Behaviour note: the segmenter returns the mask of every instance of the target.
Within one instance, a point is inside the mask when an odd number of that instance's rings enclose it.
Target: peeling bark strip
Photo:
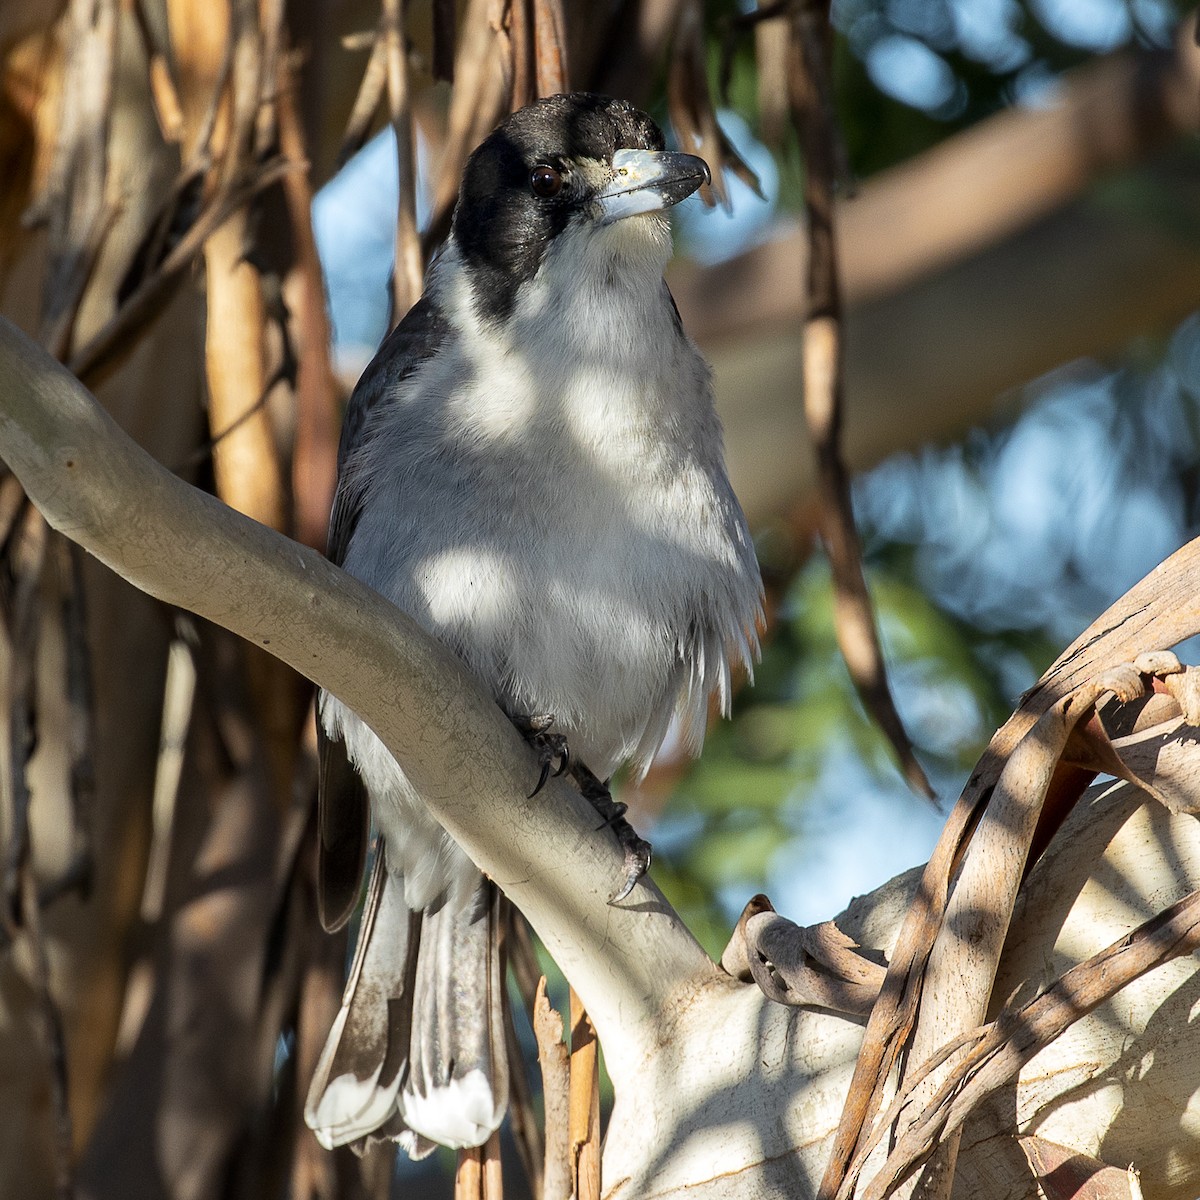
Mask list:
[[[33,848],[31,844],[29,766],[38,742],[36,670],[42,619],[40,600],[51,534],[44,516],[30,504],[26,506],[13,540],[16,544],[4,546],[15,580],[9,616],[9,650],[7,704],[9,763],[3,792],[8,842],[3,871],[0,928],[7,940],[24,947],[30,955],[29,981],[35,994],[43,1044],[48,1062],[54,1127],[52,1135],[56,1193],[60,1200],[69,1200],[73,1193],[73,1156],[66,1046],[62,1017],[51,986],[50,963],[42,921],[42,903],[33,867]]]
[[[698,155],[708,163],[712,179],[711,184],[701,189],[700,195],[709,206],[716,202],[729,210],[730,202],[725,182],[725,171],[729,171],[765,200],[757,176],[726,137],[719,124],[708,78],[703,5],[697,0],[681,0],[675,20],[667,77],[667,103],[670,122],[682,149]]]
[[[996,785],[979,794],[988,805],[968,843],[965,801],[984,770],[978,771],[953,814],[923,881],[936,903],[914,902],[885,986],[886,1001],[873,1014],[820,1194],[846,1200],[854,1193],[869,1156],[885,1135],[899,1140],[893,1153],[911,1156],[874,1177],[863,1195],[878,1200],[893,1186],[899,1195],[947,1196],[953,1180],[958,1130],[969,1109],[941,1126],[914,1150],[919,1131],[930,1129],[931,1114],[954,1086],[956,1066],[948,1065],[986,1013],[999,960],[1046,796],[1051,791],[1077,727],[1091,717],[1098,699],[1111,692],[1122,705],[1139,700],[1158,679],[1186,704],[1188,720],[1197,718],[1194,672],[1184,670],[1173,655],[1155,650],[1101,672],[1058,699],[1008,753]],[[909,1059],[899,1084],[900,1099],[867,1133],[900,1048],[911,1032]],[[1068,804],[1078,797],[1090,773],[1077,773]],[[1017,1063],[1011,1080],[1029,1058],[1061,1032],[1064,1025]],[[1091,1003],[1092,1008],[1128,982],[1140,970]],[[913,971],[904,969],[911,953]],[[904,944],[911,934],[915,949]],[[923,1175],[909,1178],[917,1166]]]
[[[64,21],[66,61],[61,88],[62,106],[54,149],[43,193],[28,212],[27,220],[48,225],[49,254],[40,333],[41,340],[60,360],[66,357],[72,346],[76,318],[99,253],[117,211],[113,196],[109,194],[109,135],[112,117],[119,7],[114,0],[71,0]]]
[[[536,90],[539,97],[568,92],[570,88],[566,33],[566,22],[562,0],[533,0],[533,18],[536,71]]]
[[[1046,1200],[1143,1200],[1137,1172],[1132,1166],[1125,1169],[1112,1166],[1098,1159],[1038,1136],[1026,1136],[1018,1139],[1018,1143],[1028,1162],[1039,1190]]]
[[[879,996],[886,968],[856,952],[859,947],[830,920],[811,927],[800,927],[776,913],[766,896],[756,895],[748,903],[721,958],[721,967],[736,979],[756,983],[769,999],[787,1005],[811,1004],[836,1012],[866,1016]]]
[[[898,1141],[883,1166],[863,1192],[863,1200],[884,1200],[895,1186],[929,1158],[984,1100],[1015,1080],[1023,1067],[1074,1023],[1136,979],[1164,963],[1200,949],[1200,890],[1193,892],[1065,974],[1033,1001],[1018,1007],[1005,1007],[995,1021],[974,1033],[974,1045],[962,1052],[949,1076]],[[923,1083],[934,1063],[920,1069],[916,1083]]]
[[[917,759],[892,697],[862,564],[862,552],[853,515],[849,477],[841,447],[843,393],[842,309],[835,226],[835,196],[839,158],[831,75],[831,33],[827,4],[804,5],[792,16],[789,79],[792,116],[804,155],[804,196],[808,236],[807,312],[803,335],[803,397],[805,416],[817,459],[821,534],[829,557],[834,587],[836,637],[855,686],[865,706],[894,749],[907,782],[917,791],[933,799],[933,790]]]
[[[510,95],[509,82],[505,75],[505,58],[507,51],[493,22],[493,0],[469,0],[461,18],[462,33],[454,68],[455,84],[452,94],[429,222],[422,239],[423,252],[428,258],[448,235],[451,211],[456,200],[464,166],[468,155],[499,121],[507,109]]]
[[[571,989],[570,1000],[571,1039],[569,1110],[569,1145],[573,1200],[600,1200],[601,1190],[600,1157],[598,1044],[595,1029],[577,994]]]
[[[396,140],[398,160],[398,204],[392,286],[393,303],[390,325],[397,324],[421,295],[424,265],[416,218],[416,173],[415,140],[408,67],[408,58],[402,0],[382,0],[379,40],[384,45],[389,116]]]
[[[943,922],[953,877],[1012,752],[1043,714],[1085,681],[1138,656],[1147,645],[1173,645],[1200,631],[1200,542],[1199,538],[1176,552],[1106,611],[1068,648],[1024,699],[1021,706],[992,739],[951,814],[925,871],[916,897],[905,918],[879,1001],[872,1012],[818,1196],[823,1200],[850,1194],[846,1176],[866,1141],[892,1071],[914,1027],[925,986],[928,962]],[[932,1056],[952,1035],[946,1030],[940,1040],[934,1038],[914,1056],[919,1060]],[[1085,784],[1077,778],[1074,794]]]
[[[561,1016],[549,1003],[545,989],[546,982],[544,975],[538,982],[533,1019],[540,1068],[543,1082],[545,1145],[545,1161],[543,1179],[543,1200],[569,1200],[572,1190],[571,1146],[569,1128],[569,1061]]]

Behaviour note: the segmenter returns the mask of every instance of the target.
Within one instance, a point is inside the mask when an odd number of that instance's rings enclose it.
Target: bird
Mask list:
[[[579,92],[546,97],[509,115],[467,158],[447,240],[427,271],[423,296],[385,339],[353,391],[344,419],[328,545],[331,559],[386,597],[452,651],[535,742],[552,723],[551,749],[606,782],[622,764],[643,775],[671,729],[698,754],[713,694],[727,714],[734,671],[751,671],[758,656],[763,590],[751,535],[728,478],[709,368],[686,333],[663,273],[673,249],[668,210],[711,179],[702,158],[668,150],[657,123],[626,101]],[[481,1146],[505,1117],[508,1093],[496,889],[437,823],[378,736],[333,694],[318,696],[318,891],[321,920],[330,930],[344,926],[359,902],[373,820],[376,845],[346,991],[308,1092],[305,1119],[325,1147],[391,1138],[417,1158],[440,1146]]]

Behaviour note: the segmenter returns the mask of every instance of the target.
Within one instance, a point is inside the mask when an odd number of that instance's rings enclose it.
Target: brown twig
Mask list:
[[[726,137],[718,122],[707,75],[707,53],[702,8],[697,0],[686,0],[680,7],[669,60],[667,82],[667,101],[671,124],[683,149],[700,155],[710,166],[712,184],[702,189],[701,194],[707,204],[718,202],[728,210],[730,203],[724,172],[730,171],[762,197],[758,178]]]
[[[573,9],[573,34],[581,24],[586,30],[585,38],[573,37],[573,43],[580,51],[573,68],[577,83],[599,92],[639,102],[647,98],[661,73],[663,63],[679,21],[681,8],[691,0],[643,0],[638,4],[596,5]]]
[[[540,97],[569,91],[569,67],[567,51],[566,26],[562,0],[533,0],[533,36],[536,73],[536,93]]]
[[[280,157],[262,164],[249,167],[243,175],[218,191],[147,279],[137,286],[106,324],[83,345],[72,353],[67,365],[88,387],[94,388],[119,366],[148,322],[163,306],[168,297],[201,252],[209,236],[252,198],[294,168],[292,164]]]
[[[339,401],[341,392],[331,361],[332,334],[325,298],[323,274],[311,222],[312,189],[307,172],[293,171],[283,177],[283,190],[291,225],[294,257],[293,275],[296,288],[293,305],[299,346],[295,387],[296,425],[292,456],[293,525],[297,539],[323,552],[336,478],[336,464],[340,422]],[[296,111],[295,99],[291,87],[281,86],[279,96],[280,149],[290,163],[305,162],[304,135]]]
[[[455,80],[428,226],[423,237],[423,250],[426,256],[447,237],[452,208],[456,200],[462,174],[468,155],[501,118],[509,103],[509,92],[497,46],[498,31],[492,21],[494,0],[469,0],[462,19],[463,32],[455,65]]]
[[[147,0],[133,0],[132,9],[146,59],[151,101],[160,130],[165,140],[176,144],[181,140],[184,129],[184,120],[178,87],[172,71],[167,32],[163,26],[165,22],[165,5],[159,3],[152,15]]]
[[[49,533],[44,517],[30,505],[24,510],[14,543],[5,553],[15,577],[10,633],[11,643],[7,701],[9,758],[6,794],[8,838],[3,877],[4,921],[12,933],[23,925],[22,908],[26,873],[30,856],[28,765],[36,748],[38,730],[35,681],[41,614],[40,593]]]
[[[284,0],[260,0],[259,22],[260,50],[259,99],[254,131],[253,154],[260,161],[277,151],[279,144],[279,89],[284,76]]]
[[[26,215],[27,222],[48,224],[49,254],[43,298],[40,336],[44,345],[62,361],[70,350],[77,314],[101,249],[117,212],[109,193],[109,163],[108,144],[112,110],[118,17],[116,0],[72,0],[67,11],[66,61],[62,82],[62,106],[45,189]]]
[[[380,35],[385,47],[389,114],[396,141],[398,164],[398,195],[395,254],[392,281],[392,324],[397,324],[420,297],[423,277],[423,261],[421,243],[416,220],[416,169],[413,120],[409,85],[406,41],[400,0],[382,0]]]
[[[344,165],[365,144],[383,97],[388,82],[386,41],[376,33],[371,40],[370,53],[340,144],[337,157],[338,166]]]
[[[96,723],[93,702],[92,655],[87,636],[87,617],[82,552],[76,544],[65,539],[56,539],[59,554],[66,658],[66,686],[71,725],[69,734],[70,774],[73,832],[72,862],[65,875],[70,884],[86,894],[92,875],[92,838],[96,801],[96,779],[94,754]]]
[[[500,42],[507,47],[507,61],[510,84],[510,107],[515,110],[531,103],[535,100],[536,74],[534,35],[534,21],[531,9],[531,0],[503,0],[500,24]]]
[[[37,889],[31,864],[26,862],[21,872],[23,920],[33,962],[32,981],[38,1004],[50,1068],[52,1109],[54,1116],[54,1160],[55,1190],[58,1200],[72,1200],[75,1195],[73,1163],[73,1128],[69,1104],[69,1082],[65,1034],[61,1013],[53,995],[49,959],[47,954]]]
[[[532,1090],[517,1032],[513,1008],[507,994],[504,1006],[506,1049],[509,1065],[511,1129],[534,1200],[541,1200],[544,1150],[544,1137],[534,1109]],[[502,931],[502,953],[506,970],[516,983],[526,1015],[532,1025],[538,973],[528,922],[514,906],[502,900],[500,907]]]
[[[833,127],[830,64],[831,31],[826,7],[812,4],[794,16],[790,78],[793,115],[805,159],[804,193],[808,235],[807,313],[803,337],[803,387],[805,416],[817,459],[821,533],[830,559],[835,596],[835,619],[838,642],[853,681],[864,704],[893,747],[908,783],[930,799],[934,793],[915,755],[892,698],[862,564],[861,547],[854,521],[849,476],[841,451],[843,358],[842,311],[836,245],[834,198],[837,173],[836,138]]]
[[[230,24],[227,47],[230,58],[228,123],[223,141],[220,172],[222,181],[227,185],[240,175],[246,163],[254,159],[264,77],[263,32],[260,23],[258,0],[230,0]]]
[[[516,907],[508,905],[509,921],[506,943],[508,965],[523,1001],[531,1023],[534,1015],[537,990],[542,977],[528,922]]]
[[[30,505],[24,511],[15,546],[8,552],[17,580],[12,606],[11,641],[7,703],[8,721],[9,768],[6,788],[8,839],[3,878],[3,926],[11,941],[24,933],[32,960],[32,983],[43,1028],[42,1033],[49,1063],[54,1130],[55,1189],[59,1200],[69,1200],[73,1195],[73,1153],[65,1038],[61,1016],[53,995],[30,838],[28,767],[37,745],[36,674],[41,618],[41,590],[50,533],[46,520]]]
[[[509,1116],[513,1138],[529,1184],[532,1200],[542,1200],[545,1146],[541,1126],[537,1118],[529,1077],[524,1066],[524,1060],[511,1006],[505,1005],[505,1027],[506,1049],[510,1066]]]
[[[454,1200],[503,1200],[502,1182],[500,1168],[499,1134],[495,1131],[484,1146],[460,1150],[455,1181]]]
[[[432,0],[432,74],[434,79],[454,83],[454,61],[456,41],[456,9],[455,0]]]
[[[546,983],[544,975],[538,980],[533,1011],[533,1024],[543,1085],[545,1153],[543,1179],[543,1200],[569,1200],[572,1190],[571,1142],[569,1129],[570,1111],[570,1068],[561,1015],[551,1006],[546,995]]]
[[[570,995],[571,1040],[568,1131],[572,1194],[576,1200],[600,1200],[601,1191],[600,1156],[598,1042],[593,1025],[577,995],[572,988]]]

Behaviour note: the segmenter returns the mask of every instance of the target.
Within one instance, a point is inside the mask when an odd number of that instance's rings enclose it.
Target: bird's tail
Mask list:
[[[394,1138],[416,1159],[442,1144],[455,1148],[482,1145],[501,1122],[507,1108],[508,1080],[500,951],[500,901],[497,889],[482,877],[464,896],[449,895],[419,914],[406,907],[402,878],[387,869],[382,848],[372,873],[353,963],[342,1004],[316,1069],[305,1107],[305,1120],[326,1148],[370,1138]]]

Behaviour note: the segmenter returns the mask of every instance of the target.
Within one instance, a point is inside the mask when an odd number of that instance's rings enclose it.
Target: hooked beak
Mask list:
[[[614,154],[612,162],[615,178],[596,196],[602,214],[600,223],[606,225],[627,217],[666,209],[689,196],[702,185],[711,181],[710,169],[702,159],[685,153],[622,149]]]

